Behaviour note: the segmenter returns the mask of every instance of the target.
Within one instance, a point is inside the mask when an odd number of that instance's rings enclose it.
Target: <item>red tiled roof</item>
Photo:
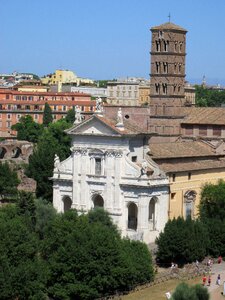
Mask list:
[[[161,25],[152,27],[151,30],[176,30],[180,31],[187,32],[187,30],[173,23],[169,22],[162,24]]]
[[[77,92],[41,92],[23,91],[18,91],[6,89],[0,89],[0,94],[4,94],[21,95],[29,95],[52,96],[78,96],[89,97],[92,95],[83,93]]]
[[[149,155],[151,155],[153,159],[172,158],[193,157],[211,156],[215,156],[217,155],[214,148],[208,144],[205,143],[200,141],[184,141],[180,142],[160,143],[154,143],[149,145],[150,151],[149,150]]]

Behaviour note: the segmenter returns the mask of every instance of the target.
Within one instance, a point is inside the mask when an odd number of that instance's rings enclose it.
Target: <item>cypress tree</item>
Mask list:
[[[47,102],[45,104],[43,116],[43,124],[44,126],[48,126],[51,122],[52,124],[53,119],[52,112],[51,108]]]

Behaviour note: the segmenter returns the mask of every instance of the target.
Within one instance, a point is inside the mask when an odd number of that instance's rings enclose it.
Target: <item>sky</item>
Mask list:
[[[150,68],[150,54],[151,34],[149,28],[168,22],[168,15],[171,14],[171,22],[176,24],[188,30],[187,36],[186,79],[192,83],[200,83],[205,74],[207,84],[216,84],[225,85],[225,0],[91,0],[0,0],[0,73],[29,72],[42,76],[53,72],[57,69],[66,69],[74,71],[78,76],[95,79],[109,79],[125,77],[140,77],[149,78]]]

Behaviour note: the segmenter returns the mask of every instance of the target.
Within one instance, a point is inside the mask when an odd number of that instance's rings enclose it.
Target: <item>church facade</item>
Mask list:
[[[71,155],[65,160],[60,162],[56,156],[53,178],[53,204],[58,212],[63,212],[71,208],[75,209],[80,213],[85,213],[97,207],[102,207],[107,210],[113,221],[117,225],[123,236],[129,236],[131,239],[142,240],[147,243],[154,242],[159,233],[162,231],[168,219],[169,189],[168,179],[165,175],[147,154],[148,150],[148,135],[144,133],[136,127],[132,126],[123,118],[121,108],[118,112],[117,120],[110,120],[105,118],[100,114],[93,115],[90,119],[83,121],[77,116],[74,126],[66,132],[72,137]]]

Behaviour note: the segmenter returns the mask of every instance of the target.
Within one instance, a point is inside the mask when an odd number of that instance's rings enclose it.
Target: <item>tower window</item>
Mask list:
[[[175,182],[176,180],[176,174],[172,174],[172,181]]]
[[[182,65],[180,63],[178,66],[178,72],[181,73],[181,69]]]
[[[162,86],[163,90],[163,94],[167,94],[167,84],[163,84]]]
[[[183,43],[181,42],[180,41],[179,48],[179,52],[182,52],[182,47]]]
[[[161,46],[160,48],[161,44],[160,46],[160,41],[156,41],[156,50],[157,52],[161,51]]]
[[[160,62],[156,62],[156,73],[160,73]]]
[[[160,85],[159,84],[155,84],[155,90],[157,94],[160,94]]]
[[[164,73],[168,73],[168,63],[164,62],[166,63],[163,63],[163,69]]]

